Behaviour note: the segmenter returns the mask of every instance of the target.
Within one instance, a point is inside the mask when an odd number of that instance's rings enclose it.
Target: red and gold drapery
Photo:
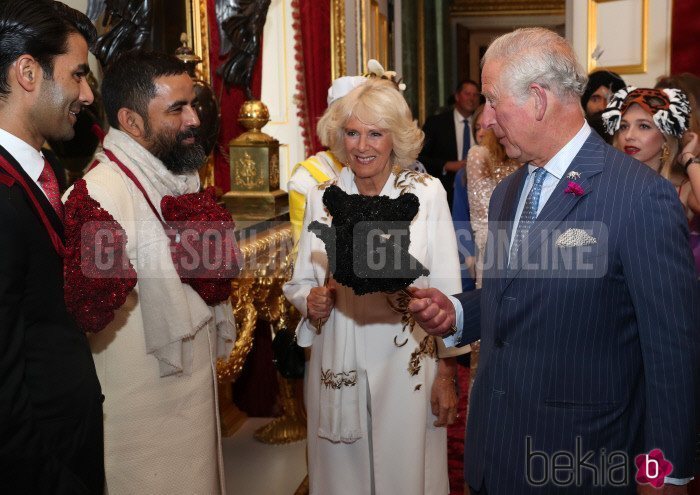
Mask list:
[[[331,82],[330,0],[292,0],[292,10],[295,48],[296,92],[295,98],[298,110],[298,115],[304,141],[306,155],[309,156],[323,149],[316,133],[316,124],[327,107],[327,91]]]

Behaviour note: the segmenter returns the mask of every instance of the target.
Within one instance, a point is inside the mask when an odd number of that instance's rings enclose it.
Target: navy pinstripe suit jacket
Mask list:
[[[495,241],[488,247],[483,290],[459,295],[464,311],[463,345],[481,338],[481,358],[471,397],[465,456],[467,482],[476,489],[486,488],[489,495],[537,493],[634,493],[635,473],[634,456],[659,447],[674,466],[672,478],[691,477],[700,354],[700,296],[689,249],[687,223],[673,186],[646,166],[609,146],[593,131],[567,170],[579,172],[583,195],[564,193],[570,179],[563,178],[544,206],[520,252],[529,260],[524,268],[507,268],[509,232],[527,172],[526,166],[503,181],[492,194],[488,222]],[[570,228],[581,228],[597,240],[593,245],[573,247],[557,246],[558,235]],[[567,468],[554,470],[550,463],[559,451],[573,455],[573,480]],[[561,454],[555,462],[559,467],[571,462]],[[627,487],[616,486],[625,474]]]

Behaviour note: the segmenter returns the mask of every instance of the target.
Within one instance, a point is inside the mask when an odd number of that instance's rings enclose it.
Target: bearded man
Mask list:
[[[198,139],[199,118],[193,106],[196,94],[183,62],[166,54],[126,53],[107,69],[101,86],[110,129],[91,169],[65,196],[68,234],[66,305],[89,335],[93,356],[105,395],[105,469],[109,493],[225,493],[216,392],[216,357],[229,354],[234,337],[233,315],[229,301],[230,279],[220,277],[225,270],[213,275],[201,266],[190,267],[190,276],[182,275],[186,262],[193,266],[218,260],[202,260],[185,242],[185,229],[175,221],[189,221],[188,227],[196,226],[192,215],[232,225],[231,219],[209,194],[198,193],[200,185],[197,169],[206,158]],[[183,247],[192,255],[186,261],[176,257]],[[211,284],[206,277],[218,277]],[[107,266],[111,259],[117,266]]]

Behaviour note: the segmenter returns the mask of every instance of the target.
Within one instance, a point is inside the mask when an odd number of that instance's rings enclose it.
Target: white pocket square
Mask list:
[[[556,241],[556,246],[561,247],[570,247],[587,246],[597,244],[597,239],[590,235],[585,230],[574,228],[570,228],[561,234]]]

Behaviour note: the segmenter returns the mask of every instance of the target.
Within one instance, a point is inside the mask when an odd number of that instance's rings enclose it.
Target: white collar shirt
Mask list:
[[[44,158],[43,154],[24,141],[3,129],[0,129],[0,145],[7,150],[9,154],[13,156],[23,169],[28,176],[36,183],[39,188],[43,193],[43,189],[39,184],[38,180],[44,167]]]
[[[537,216],[539,214],[556,187],[589,136],[591,132],[591,128],[585,120],[583,125],[576,135],[547,162],[543,168],[548,172],[543,182],[537,210]],[[521,193],[512,228],[512,233],[517,232],[520,217],[524,208],[525,202],[534,182],[534,172],[538,167],[528,164],[528,174],[525,184]],[[515,235],[511,235],[510,243],[512,247],[512,244]]]

